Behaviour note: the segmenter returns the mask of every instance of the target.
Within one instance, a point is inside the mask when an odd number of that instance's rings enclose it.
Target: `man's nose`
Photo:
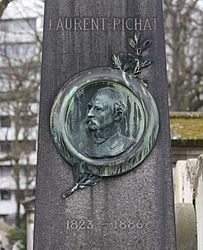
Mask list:
[[[94,117],[93,108],[91,108],[88,113],[88,116],[89,118]]]

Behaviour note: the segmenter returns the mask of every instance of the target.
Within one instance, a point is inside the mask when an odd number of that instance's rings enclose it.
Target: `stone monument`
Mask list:
[[[162,1],[121,1],[65,0],[55,1],[47,0],[45,10],[43,57],[40,115],[35,225],[34,250],[80,250],[124,250],[153,250],[176,249],[175,244],[173,193],[171,173],[169,129],[163,25]]]

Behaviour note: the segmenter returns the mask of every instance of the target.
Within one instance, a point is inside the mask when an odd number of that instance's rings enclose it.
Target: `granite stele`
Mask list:
[[[46,4],[44,32],[43,61],[41,93],[37,183],[34,249],[39,250],[121,250],[125,249],[134,250],[175,250],[175,240],[173,198],[171,174],[167,95],[162,10],[161,1],[127,1],[113,0],[96,2],[92,0],[63,0],[55,2],[48,0]]]

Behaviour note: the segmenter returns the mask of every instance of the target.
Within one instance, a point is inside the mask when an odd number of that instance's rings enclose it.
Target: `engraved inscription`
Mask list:
[[[114,227],[116,229],[133,229],[137,228],[138,229],[142,229],[144,226],[142,222],[140,221],[136,221],[131,219],[129,220],[115,220]]]
[[[66,229],[79,230],[83,230],[88,229],[90,230],[94,228],[94,224],[93,220],[67,220],[66,227]]]
[[[103,31],[108,30],[117,31],[121,30],[122,31],[126,30],[133,31],[157,30],[158,17],[143,18],[131,17],[126,18],[120,17],[109,18],[105,17],[59,17],[61,18],[54,19],[50,18],[47,27],[45,28],[49,30],[62,31]]]
[[[148,18],[144,19],[140,18],[113,18],[113,30],[129,30],[133,31],[150,30],[157,30],[157,18]]]
[[[66,223],[66,229],[69,230],[89,230],[98,229],[109,228],[117,230],[134,229],[142,229],[144,226],[143,222],[139,220],[133,219],[124,219],[112,221],[107,222],[107,221],[99,223],[94,221],[95,220],[88,220],[82,219],[80,220],[74,219],[72,220],[67,220]]]

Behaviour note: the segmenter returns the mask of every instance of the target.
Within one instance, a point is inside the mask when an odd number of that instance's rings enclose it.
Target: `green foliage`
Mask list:
[[[13,245],[17,242],[19,242],[20,243],[19,250],[26,250],[26,221],[24,218],[22,222],[21,221],[20,227],[18,227],[9,231],[8,235],[8,239],[10,244]]]
[[[140,33],[136,32],[134,36],[130,38],[129,39],[129,44],[132,49],[133,49],[133,54],[129,53],[124,53],[114,54],[112,57],[112,62],[115,68],[123,71],[127,72],[135,77],[141,72],[142,68],[145,68],[149,66],[153,63],[152,60],[145,60],[142,55],[144,51],[145,51],[151,46],[152,42],[151,40],[140,41]]]

